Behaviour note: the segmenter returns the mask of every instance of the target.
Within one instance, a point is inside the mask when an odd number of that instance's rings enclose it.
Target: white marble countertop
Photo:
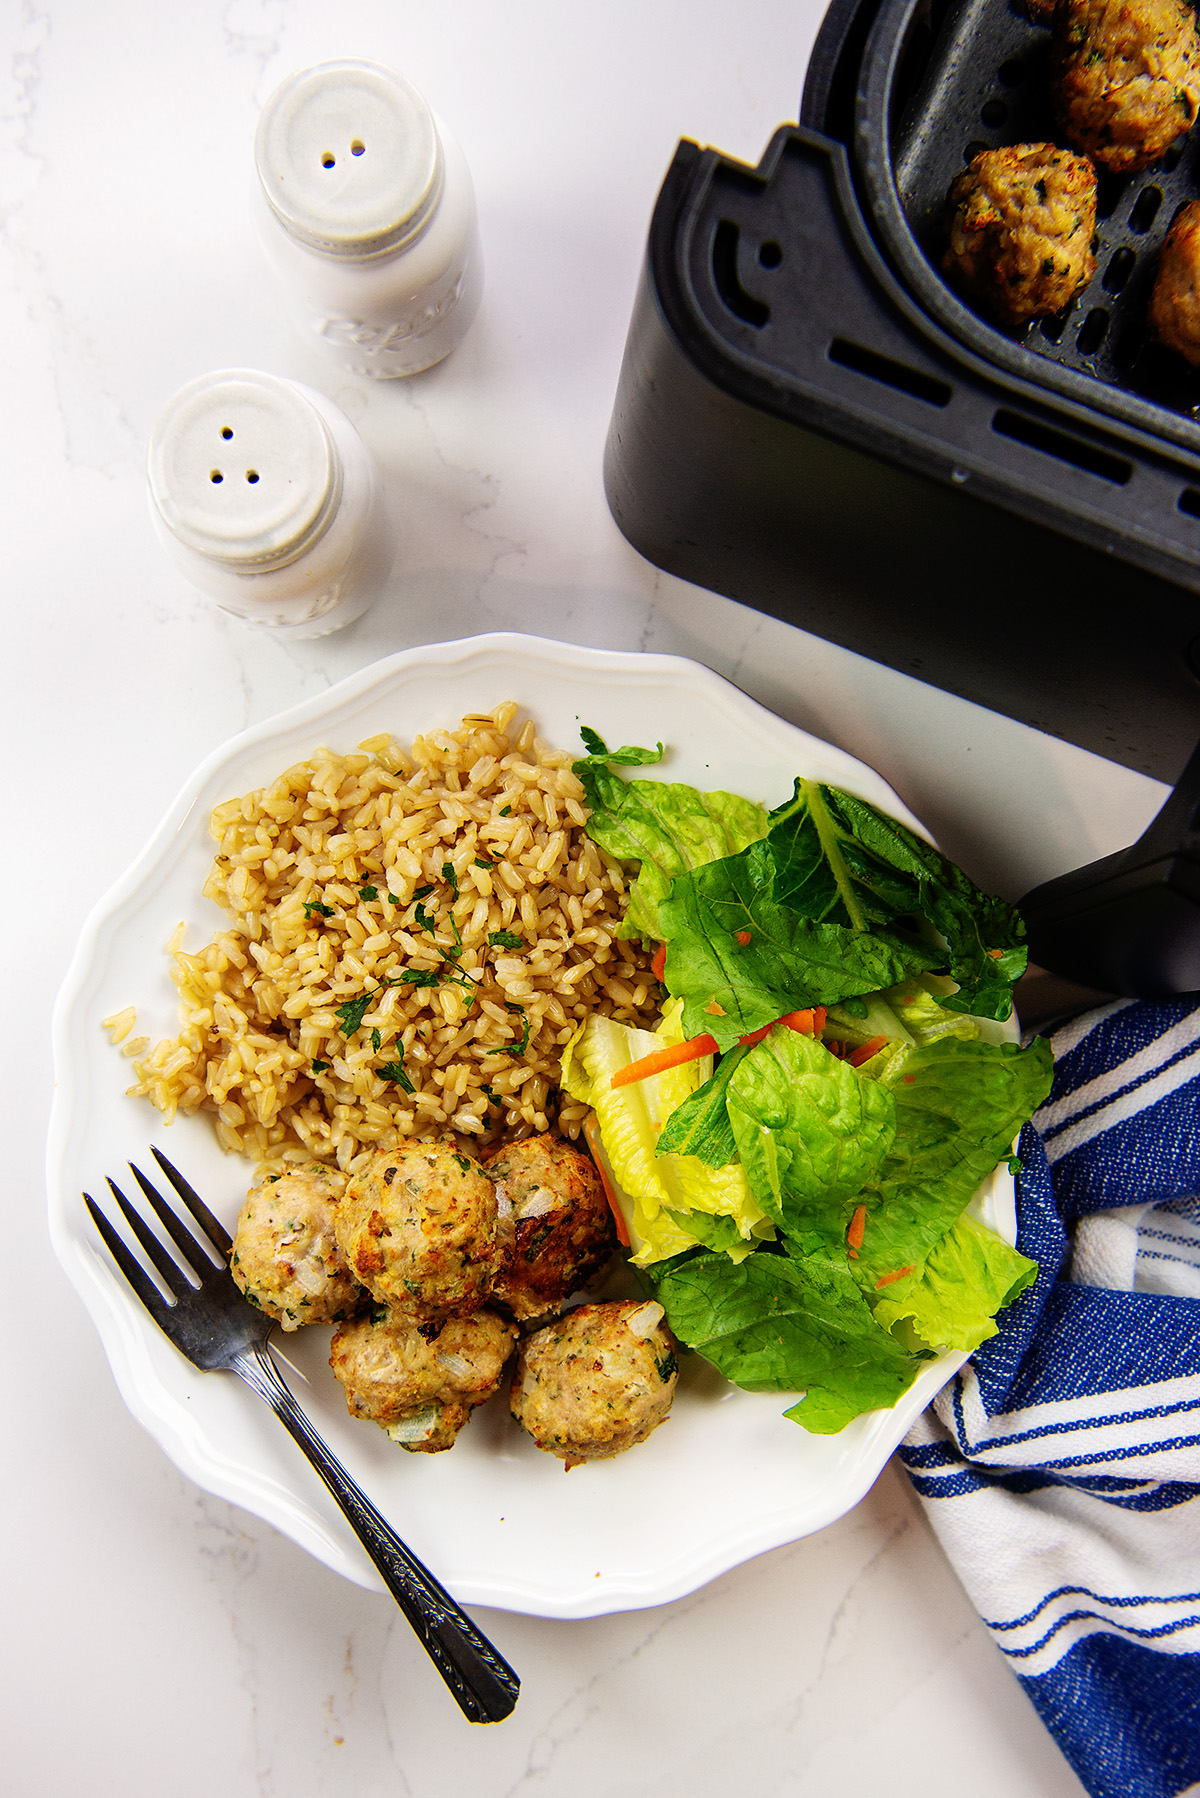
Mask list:
[[[1154,783],[655,571],[616,531],[602,494],[600,459],[650,208],[678,138],[686,134],[755,162],[775,125],[795,114],[820,0],[666,0],[583,9],[530,0],[417,7],[412,0],[196,0],[192,6],[16,0],[4,10],[0,162],[0,321],[5,349],[1,491],[6,639],[5,913],[8,1022],[3,1045],[11,1143],[6,1193],[17,1246],[4,1381],[6,1618],[0,1698],[6,1790],[19,1798],[320,1794],[580,1798],[668,1793],[950,1798],[968,1777],[976,1798],[1077,1794],[1080,1789],[978,1621],[894,1466],[842,1522],[663,1607],[576,1623],[479,1613],[525,1680],[517,1713],[491,1731],[463,1725],[390,1601],[343,1582],[260,1522],[189,1485],[124,1410],[88,1318],[52,1258],[44,1226],[43,1142],[51,1089],[49,1010],[83,918],[140,847],[192,766],[227,736],[398,648],[495,629],[695,656],[777,711],[873,763],[976,877],[1008,893],[1131,841],[1162,799]],[[487,265],[484,309],[450,362],[414,382],[377,385],[343,375],[284,320],[249,227],[249,149],[259,105],[287,72],[341,54],[402,67],[461,138],[476,177]],[[316,385],[352,415],[383,468],[402,533],[392,592],[358,625],[317,643],[283,643],[235,623],[185,586],[150,534],[143,473],[147,430],[167,396],[188,377],[224,365],[257,366]]]

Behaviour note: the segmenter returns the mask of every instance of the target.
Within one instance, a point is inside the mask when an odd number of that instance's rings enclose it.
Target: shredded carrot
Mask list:
[[[600,1141],[599,1124],[593,1112],[585,1122],[584,1133],[614,1220],[619,1243],[625,1247],[630,1247],[630,1240],[623,1212],[605,1167],[599,1145]]]
[[[893,1272],[880,1277],[875,1284],[877,1290],[884,1287],[909,1275],[915,1271],[914,1266],[905,1266]]]
[[[865,1231],[866,1215],[866,1205],[860,1204],[854,1212],[847,1230],[847,1242],[852,1254],[857,1255],[857,1251],[861,1247]]]
[[[746,946],[752,941],[752,934],[750,930],[739,930],[735,933],[737,942],[742,946]]]
[[[705,1005],[703,1009],[706,1014],[718,1017],[722,1017],[726,1015],[724,1008],[723,1008],[714,996]]]
[[[1001,959],[1002,955],[1002,951],[998,949],[991,949],[986,952],[988,956],[994,959]]]
[[[850,1053],[846,1058],[851,1066],[858,1067],[870,1059],[887,1043],[888,1039],[886,1035],[881,1034],[871,1039]]]
[[[665,963],[667,946],[665,942],[661,942],[658,946],[651,963],[651,972],[654,978],[661,983],[665,974]]]
[[[619,1070],[611,1076],[610,1084],[613,1089],[651,1077],[692,1060],[717,1053],[719,1047],[711,1034],[705,1033],[696,1038],[652,1052]]]
[[[823,1027],[825,1014],[824,1008],[796,1010],[785,1014],[769,1024],[738,1038],[739,1044],[751,1046],[763,1040],[776,1024],[781,1024],[799,1034],[818,1035]]]
[[[907,1074],[902,1076],[903,1083],[910,1084],[915,1083],[916,1076],[911,1074]]]

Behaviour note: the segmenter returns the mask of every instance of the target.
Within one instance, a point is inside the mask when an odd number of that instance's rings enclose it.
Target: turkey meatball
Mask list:
[[[250,1190],[238,1216],[231,1253],[232,1277],[248,1299],[290,1331],[308,1323],[331,1323],[351,1316],[367,1296],[353,1277],[336,1243],[334,1221],[338,1194],[324,1169],[316,1166],[287,1173]]]
[[[337,1215],[337,1240],[352,1271],[373,1296],[410,1324],[440,1324],[450,1312],[472,1310],[485,1300],[500,1267],[503,1251],[497,1232],[497,1207],[494,1183],[478,1162],[448,1139],[440,1142],[408,1142],[393,1152],[379,1152],[364,1171],[351,1177]]]
[[[1200,48],[1193,10],[1186,0],[1060,0],[1053,21],[1052,80],[1055,108],[1067,141],[1103,168],[1127,175],[1147,168],[1194,125],[1200,105]]]
[[[511,1394],[512,1416],[528,1431],[539,1448],[564,1460],[568,1469],[584,1462],[610,1457],[641,1443],[669,1415],[678,1375],[674,1339],[662,1324],[663,1308],[654,1301],[633,1301],[584,1305],[527,1338],[521,1346]]]
[[[1096,217],[1096,177],[1087,159],[1043,142],[980,152],[951,186],[949,200],[953,213],[942,272],[973,302],[1010,331],[1021,328],[1032,319],[1061,312],[1090,280],[1097,266],[1092,246]]]
[[[501,1147],[486,1159],[486,1170],[495,1182],[501,1234],[505,1241],[506,1259],[496,1280],[493,1296],[522,1320],[533,1319],[559,1307],[571,1294],[586,1286],[608,1263],[616,1247],[615,1227],[598,1173],[588,1156],[548,1132]]]
[[[1200,367],[1200,202],[1194,201],[1183,207],[1173,222],[1163,243],[1148,308],[1148,317],[1152,332],[1160,341],[1183,356],[1194,367]]]
[[[343,1325],[333,1336],[329,1363],[346,1393],[351,1416],[374,1422],[410,1452],[438,1452],[450,1448],[474,1407],[486,1401],[497,1390],[515,1339],[515,1328],[493,1311],[480,1309],[465,1317],[451,1317],[432,1337],[381,1307],[362,1319]]]

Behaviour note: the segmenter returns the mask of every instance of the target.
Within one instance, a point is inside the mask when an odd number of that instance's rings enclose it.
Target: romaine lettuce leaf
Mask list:
[[[853,998],[827,1008],[826,1036],[857,1046],[882,1034],[894,1040],[911,1045],[916,1039],[907,1029],[883,992]],[[925,976],[910,974],[906,983],[906,989]]]
[[[794,797],[772,813],[768,842],[776,864],[775,901],[815,920],[892,937],[907,919],[923,919],[944,941],[946,954],[925,966],[946,967],[959,989],[944,1002],[952,1010],[1002,1019],[1011,1015],[1011,984],[1025,969],[1024,924],[1017,909],[977,888],[966,874],[913,832],[853,795],[811,780],[796,779]]]
[[[574,771],[583,784],[591,814],[587,831],[605,852],[623,864],[638,863],[640,871],[631,889],[626,916],[617,934],[657,942],[661,937],[658,909],[677,874],[734,853],[767,833],[767,808],[727,792],[702,792],[683,784],[625,779],[612,772],[609,762],[659,759],[655,752],[623,749],[610,756],[606,750],[574,762]]]
[[[986,1040],[983,1027],[977,1017],[952,1009],[947,1001],[954,994],[932,990],[939,981],[939,976],[925,974],[875,997],[891,1010],[906,1033],[919,1043],[928,1043],[949,1034],[965,1040]]]
[[[888,990],[858,997],[828,1009],[825,1035],[855,1047],[881,1034],[906,1045],[931,1041],[943,1035],[955,1035],[967,1040],[989,1040],[986,1027],[978,1018],[948,1008],[946,1001],[955,989],[949,978],[927,972],[909,974],[903,982]]]
[[[787,1414],[811,1430],[835,1432],[860,1412],[896,1402],[931,1345],[971,1348],[994,1330],[990,1317],[1032,1277],[1032,1266],[964,1211],[1050,1085],[1049,1047],[992,1043],[977,1019],[1009,1016],[1012,982],[1025,966],[1024,927],[1015,909],[986,895],[919,837],[852,795],[799,779],[792,799],[772,813],[731,795],[620,777],[613,768],[657,760],[657,752],[632,748],[612,752],[585,730],[590,755],[575,765],[593,811],[589,830],[604,852],[639,869],[622,934],[666,941],[665,985],[674,996],[657,1038],[594,1017],[564,1055],[564,1086],[597,1111],[607,1156],[634,1209],[629,1221],[635,1263],[655,1284],[675,1332],[741,1386],[805,1393]],[[703,1060],[612,1092],[611,1073],[657,1044],[709,1033],[723,1056],[715,1071]],[[828,1034],[847,1046],[888,1039],[857,1071],[814,1040],[778,1027],[755,1047],[738,1042],[794,1009],[830,1007]],[[848,1257],[846,1227],[857,1205],[866,1213],[862,1244]],[[775,1224],[785,1239],[762,1247]]]
[[[835,921],[813,921],[773,897],[774,859],[767,842],[757,842],[741,852],[679,875],[657,907],[660,931],[667,944],[665,971],[668,989],[685,1000],[684,1023],[689,1037],[709,1031],[723,1050],[795,1008],[828,1004],[893,985],[907,974],[937,964],[938,949],[892,942]]]
[[[756,1199],[791,1239],[809,1249],[819,1241],[824,1248],[842,1253],[853,1199],[882,1166],[896,1133],[896,1102],[889,1086],[865,1079],[813,1038],[778,1025],[740,1061],[729,1083],[725,1100],[738,1152]]]
[[[773,1240],[775,1235],[774,1226],[766,1220],[753,1226],[749,1238],[744,1237],[735,1218],[729,1215],[700,1212],[670,1211],[669,1215],[673,1223],[692,1244],[719,1251],[736,1263],[740,1263],[759,1246],[762,1240]]]
[[[872,1081],[895,1079],[901,1057],[916,1044],[951,1035],[967,1040],[984,1040],[983,1027],[976,1018],[947,1010],[929,986],[937,976],[914,976],[889,991],[870,994],[829,1009],[824,1039],[834,1038],[851,1048],[885,1035],[892,1039],[858,1068],[860,1078]],[[659,1143],[659,1153],[693,1153],[714,1166],[726,1165],[738,1152],[726,1105],[726,1090],[738,1064],[750,1048],[740,1044],[722,1055],[711,1078],[683,1103],[668,1120]]]
[[[680,1340],[704,1355],[732,1382],[749,1390],[776,1390],[806,1395],[785,1414],[815,1433],[834,1433],[862,1411],[893,1405],[909,1384],[920,1362],[877,1324],[842,1261],[816,1252],[800,1260],[762,1249],[734,1267],[724,1256],[705,1252],[647,1270],[670,1325]]]
[[[658,1154],[674,1153],[694,1155],[714,1167],[726,1166],[736,1158],[737,1147],[726,1106],[726,1092],[731,1079],[742,1058],[750,1052],[748,1045],[738,1045],[721,1057],[712,1076],[671,1114],[662,1131],[658,1145]]]
[[[903,1284],[908,1288],[900,1298],[891,1296],[896,1288],[888,1287],[872,1305],[875,1320],[888,1330],[905,1320],[920,1340],[935,1348],[971,1352],[996,1333],[995,1314],[1011,1302],[1037,1277],[1037,1264],[1012,1247],[969,1212],[964,1212],[929,1253],[919,1278]]]
[[[865,1291],[885,1291],[889,1301],[907,1300],[935,1243],[949,1230],[982,1182],[1009,1151],[1014,1137],[1049,1091],[1053,1056],[1045,1039],[1036,1039],[1028,1048],[943,1037],[908,1052],[895,1079],[887,1081],[895,1100],[896,1134],[886,1158],[857,1196],[867,1206],[865,1231],[853,1272]],[[909,1266],[915,1272],[880,1289],[877,1282]]]
[[[604,766],[637,766],[659,763],[663,758],[664,746],[661,740],[654,749],[638,746],[623,746],[615,750],[610,750],[602,738],[590,727],[585,725],[580,727],[580,735],[588,754],[574,765],[578,768],[585,764],[590,765],[594,763]]]
[[[753,1196],[744,1171],[739,1164],[714,1169],[692,1156],[656,1155],[658,1137],[667,1118],[709,1075],[711,1058],[702,1058],[613,1090],[611,1074],[647,1054],[682,1040],[679,1001],[669,1002],[657,1034],[641,1031],[593,1013],[564,1049],[561,1082],[570,1095],[595,1110],[605,1151],[621,1191],[634,1205],[626,1219],[635,1266],[642,1266],[693,1247],[698,1237],[673,1221],[672,1213],[699,1212],[733,1217],[743,1241],[757,1240],[754,1227],[765,1224],[765,1214]]]

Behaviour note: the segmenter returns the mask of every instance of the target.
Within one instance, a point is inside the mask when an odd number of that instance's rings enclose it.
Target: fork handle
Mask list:
[[[322,1478],[466,1716],[473,1722],[498,1722],[513,1711],[519,1690],[518,1676],[439,1582],[407,1548],[328,1449],[294,1399],[266,1350],[256,1343],[235,1358],[230,1368],[268,1403]]]

